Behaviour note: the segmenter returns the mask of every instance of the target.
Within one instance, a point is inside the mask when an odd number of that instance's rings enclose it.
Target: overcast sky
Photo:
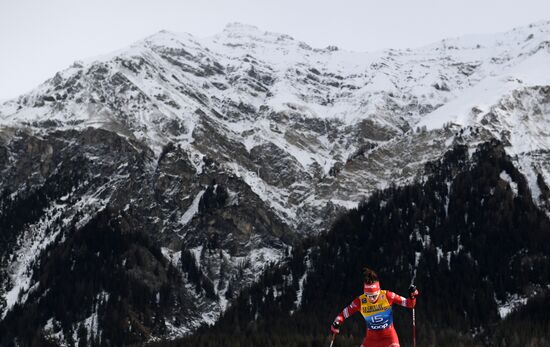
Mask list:
[[[163,29],[178,32],[186,32],[199,37],[211,36],[221,31],[228,22],[238,22],[255,25],[264,30],[288,34],[315,47],[338,46],[343,49],[358,51],[369,51],[391,48],[417,47],[440,39],[468,34],[501,32],[542,20],[550,20],[550,0],[376,0],[200,0],[30,0],[0,0],[0,100],[15,97],[31,89],[77,60],[123,48],[140,39]]]

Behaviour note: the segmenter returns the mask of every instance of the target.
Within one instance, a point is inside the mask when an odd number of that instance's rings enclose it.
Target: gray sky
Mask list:
[[[400,48],[421,46],[444,38],[467,34],[500,32],[550,18],[550,0],[385,0],[271,0],[149,0],[0,0],[0,100],[15,97],[33,88],[60,70],[69,66],[73,61],[123,48],[140,39],[163,29],[178,32],[187,32],[199,37],[205,37],[221,32],[228,22],[238,22],[255,25],[264,30],[288,34],[315,47],[325,47],[330,44],[353,51],[371,51],[386,48]]]

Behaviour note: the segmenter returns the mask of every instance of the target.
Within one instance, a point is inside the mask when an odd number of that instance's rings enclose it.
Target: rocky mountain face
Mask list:
[[[286,35],[263,32],[253,27],[232,23],[220,34],[206,39],[162,31],[118,52],[74,64],[31,92],[0,106],[0,330],[7,341],[51,341],[68,345],[82,341],[100,344],[132,343],[181,336],[202,325],[215,322],[243,288],[257,280],[267,264],[284,259],[302,239],[326,231],[338,216],[381,188],[426,180],[426,164],[439,159],[453,146],[464,145],[473,152],[479,143],[498,139],[524,176],[535,205],[549,212],[550,152],[550,23],[539,23],[502,34],[449,39],[422,48],[368,53],[347,52],[332,46],[319,50]],[[72,293],[78,293],[79,302],[67,302],[62,314],[56,304]],[[119,321],[117,333],[106,324]],[[89,273],[98,275],[91,286]]]

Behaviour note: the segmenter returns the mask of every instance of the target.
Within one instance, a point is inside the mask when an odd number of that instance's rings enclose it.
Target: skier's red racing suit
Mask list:
[[[373,303],[368,300],[365,294],[358,297],[337,316],[335,320],[341,323],[346,319],[355,313],[360,312],[366,321],[367,327],[366,334],[361,347],[398,347],[400,346],[397,334],[393,324],[392,305],[395,303],[408,308],[413,308],[416,303],[416,299],[407,299],[392,292],[385,290],[381,290],[377,301]]]

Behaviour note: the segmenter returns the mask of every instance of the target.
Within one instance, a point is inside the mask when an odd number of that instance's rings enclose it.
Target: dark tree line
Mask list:
[[[418,346],[546,346],[550,340],[548,312],[550,308],[547,286],[550,281],[550,224],[547,216],[534,205],[525,179],[513,165],[498,142],[483,144],[471,158],[466,147],[456,147],[441,160],[427,165],[428,176],[415,184],[378,191],[356,209],[340,217],[328,233],[307,239],[294,247],[290,256],[283,264],[270,266],[260,277],[257,284],[243,290],[236,288],[229,291],[231,295],[241,292],[215,326],[203,328],[188,338],[149,344],[155,346],[325,346],[329,343],[329,326],[336,314],[361,293],[362,267],[369,266],[379,273],[383,287],[403,295],[413,278],[421,292],[417,309]],[[80,345],[103,346],[141,345],[153,334],[158,336],[168,331],[163,318],[181,310],[174,324],[184,324],[187,312],[181,290],[180,271],[166,261],[139,221],[130,214],[106,208],[83,227],[66,230],[41,256],[33,274],[33,283],[40,283],[25,304],[15,306],[0,324],[0,346],[56,346],[59,342],[43,333],[43,327],[54,317],[53,330],[67,336],[69,345],[76,345],[72,335],[77,337]],[[2,227],[17,229],[33,220],[34,213],[66,193],[57,181],[63,181],[63,188],[78,183],[79,175],[54,178],[40,190],[15,201],[6,199],[10,192],[3,192],[0,219]],[[191,283],[211,297],[215,297],[215,288],[197,266],[193,254],[183,249],[180,269]],[[359,346],[365,327],[361,317],[356,315],[345,322],[335,346]],[[394,307],[395,324],[403,346],[411,345],[411,311]],[[534,298],[503,320],[498,314],[499,304],[509,299],[510,294]],[[227,200],[227,191],[211,185],[201,201],[201,210],[221,205]],[[96,313],[100,332],[94,335],[83,325],[72,325],[89,317]],[[516,190],[500,176],[504,172],[515,182]],[[11,240],[10,232],[3,234],[4,247]],[[217,243],[212,241],[208,251],[216,252]],[[29,211],[26,215],[20,210],[23,205]]]
[[[0,257],[4,256],[6,252],[10,249],[24,226],[36,222],[42,215],[44,210],[50,203],[69,193],[80,181],[84,177],[84,173],[86,166],[86,160],[82,158],[75,158],[70,164],[63,163],[56,173],[47,178],[44,183],[37,189],[26,187],[26,190],[18,192],[14,198],[10,197],[13,193],[6,188],[0,192]],[[73,165],[76,169],[72,169]]]
[[[160,250],[148,236],[132,223],[131,217],[107,209],[101,212],[84,227],[68,231],[64,243],[54,243],[43,252],[33,274],[33,282],[39,283],[38,287],[30,293],[26,303],[15,305],[0,323],[0,346],[30,346],[57,345],[61,342],[51,335],[62,331],[69,345],[76,345],[72,335],[79,337],[79,346],[122,346],[142,343],[152,335],[163,335],[166,331],[164,317],[171,315],[174,306],[182,306],[183,299],[176,288],[182,286],[178,271],[164,258]],[[94,314],[98,317],[94,334],[83,324],[74,327],[74,322],[83,322]],[[50,332],[43,332],[50,318],[54,323]]]
[[[393,187],[376,193],[356,209],[339,218],[328,233],[317,239],[310,239],[294,249],[291,258],[284,264],[266,271],[256,285],[244,291],[214,327],[200,329],[193,336],[169,343],[158,343],[163,346],[323,346],[328,344],[329,325],[338,312],[361,293],[361,269],[366,266],[376,269],[381,277],[382,287],[404,294],[415,273],[415,281],[421,292],[416,313],[418,346],[505,346],[546,345],[549,337],[548,319],[542,317],[550,305],[531,291],[537,289],[543,296],[550,281],[550,224],[547,216],[534,205],[525,179],[513,165],[498,142],[485,143],[470,159],[467,147],[458,146],[440,161],[428,164],[427,170],[431,174],[422,182],[404,187]],[[358,346],[364,331],[363,318],[353,317],[345,322],[336,346]],[[509,294],[535,296],[524,308],[502,321],[498,313],[499,303],[507,301]],[[411,312],[394,306],[395,324],[403,346],[411,345]],[[300,279],[306,272],[300,305],[296,305]],[[503,170],[517,185],[517,194],[501,176]],[[516,323],[534,327],[529,329],[514,329]]]

